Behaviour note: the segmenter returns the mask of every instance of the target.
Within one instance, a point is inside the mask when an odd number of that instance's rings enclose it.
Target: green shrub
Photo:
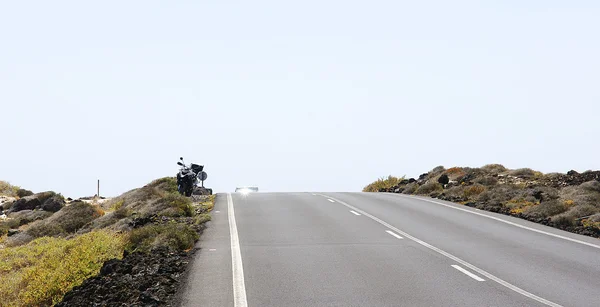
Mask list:
[[[32,225],[27,231],[27,233],[35,237],[64,235],[74,233],[81,228],[95,219],[103,215],[103,212],[99,211],[99,209],[87,203],[79,201],[80,202],[74,202],[58,211],[50,217],[43,221],[38,222]]]
[[[35,238],[46,237],[53,237],[62,235],[66,234],[63,228],[62,228],[57,224],[52,223],[48,223],[41,221],[32,225],[26,232],[30,235]]]
[[[0,222],[0,225],[4,225],[3,226],[8,228],[9,229],[14,229],[19,227],[20,225],[21,227],[21,223],[20,219],[16,218],[11,218],[13,219],[8,219],[4,221]]]
[[[42,220],[49,217],[54,213],[40,210],[24,210],[16,212],[9,215],[14,219],[10,220],[10,221],[19,225],[12,228],[17,228],[17,227],[31,223],[38,220]]]
[[[499,174],[507,171],[507,168],[500,164],[487,164],[480,168],[483,171],[490,174]]]
[[[428,182],[418,188],[415,192],[415,194],[426,195],[427,195],[433,192],[438,192],[443,191],[443,186],[436,182]]]
[[[524,211],[528,215],[534,217],[545,218],[560,214],[566,211],[567,207],[561,202],[557,200],[551,200],[549,201],[543,201],[541,204],[529,207]]]
[[[465,187],[463,196],[469,199],[473,198],[477,196],[478,196],[486,190],[485,186],[479,184],[475,184],[467,187]]]
[[[579,205],[573,207],[568,210],[565,214],[575,219],[591,216],[595,214],[600,212],[600,208],[590,205]]]
[[[121,257],[125,241],[124,236],[106,231],[98,231],[89,233],[70,240],[59,238],[40,238],[24,246],[0,249],[0,299],[0,306],[50,306],[59,302],[65,293],[81,283],[86,279],[97,274],[105,260]]]
[[[551,221],[558,226],[571,226],[575,225],[575,219],[572,217],[563,213],[556,216],[552,217]]]
[[[195,242],[199,237],[197,233],[189,225],[174,223],[166,223],[168,224],[155,225],[153,224],[132,230],[129,236],[128,243],[126,249],[132,251],[138,251],[147,252],[156,247],[165,246],[181,251],[189,249],[193,247]]]
[[[589,181],[581,184],[579,187],[582,190],[586,192],[591,192],[600,193],[600,182],[595,180],[591,181]]]
[[[444,194],[448,197],[457,198],[464,198],[464,191],[466,187],[467,186],[461,185],[457,185],[459,186],[454,186],[446,190],[445,190]]]
[[[191,200],[187,197],[176,193],[170,193],[164,197],[157,202],[162,209],[159,214],[173,217],[186,216],[190,217],[194,213]]]
[[[575,205],[585,205],[600,206],[600,193],[595,191],[596,184],[592,182],[582,183],[580,186],[573,186],[565,187],[560,190],[560,199],[564,201],[573,201]]]
[[[11,228],[9,226],[4,223],[0,223],[0,237],[1,237],[7,234],[8,232]]]
[[[152,181],[149,185],[154,187],[160,190],[164,191],[168,193],[177,193],[177,181],[175,177],[165,177]]]
[[[35,194],[32,191],[24,189],[19,188],[16,193],[19,198],[21,198]]]
[[[484,191],[478,196],[477,200],[484,203],[494,203],[499,204],[504,203],[512,199],[518,198],[522,191],[519,187],[509,184],[502,184],[500,185],[492,186],[491,188]]]
[[[413,182],[414,183],[410,183],[405,186],[403,192],[402,190],[402,194],[414,194],[419,187],[419,186],[417,183]]]

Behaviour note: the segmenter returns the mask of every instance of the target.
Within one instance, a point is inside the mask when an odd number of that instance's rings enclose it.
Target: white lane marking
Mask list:
[[[350,212],[354,214],[355,215],[359,216],[362,215],[357,212],[351,210]]]
[[[318,195],[314,193],[310,193],[314,196],[316,196]]]
[[[221,212],[218,210],[214,212],[219,213]]]
[[[474,274],[457,265],[452,265],[452,267],[458,270],[472,278],[476,280],[482,282],[480,281],[485,281],[485,280]]]
[[[334,200],[330,199],[327,200],[333,203],[336,202]]]
[[[450,205],[435,201],[415,197],[411,197],[404,195],[399,195],[397,196],[413,199],[420,200],[440,205],[450,208],[463,211],[469,213],[492,219],[501,222],[508,224],[524,229],[539,233],[558,238],[581,244],[600,249],[600,245],[598,245],[583,241],[552,233],[537,229],[522,225],[496,217],[473,211],[462,208],[460,208]]]
[[[209,249],[209,251],[214,252],[212,251],[216,251],[216,249]]]
[[[234,210],[231,193],[228,193],[228,214],[230,230],[231,242],[232,264],[232,270],[233,280],[232,278],[234,301],[234,307],[247,307],[247,301],[241,253]]]
[[[402,237],[395,233],[389,230],[386,231],[386,232],[391,235],[397,238],[398,239],[403,239]]]
[[[546,305],[556,307],[562,307],[561,305],[542,298],[524,290],[497,277],[488,272],[473,265],[453,255],[442,250],[404,232],[382,220],[366,212],[337,199],[332,197],[330,198],[334,199],[339,203],[372,219],[382,225],[390,229],[419,244],[453,260],[489,279],[494,281],[516,292],[539,302]],[[325,195],[321,195],[325,197],[330,197]]]

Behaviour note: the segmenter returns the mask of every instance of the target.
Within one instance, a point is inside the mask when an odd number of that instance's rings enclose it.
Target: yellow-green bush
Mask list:
[[[12,248],[0,249],[0,305],[9,307],[16,306],[50,306],[59,302],[65,293],[81,283],[86,279],[97,274],[104,261],[114,258],[120,258],[126,242],[124,235],[104,230],[88,233],[69,240],[62,238],[43,237],[35,240],[26,245]]]
[[[211,220],[211,216],[208,214],[204,213],[202,214],[198,214],[200,215],[196,216],[194,220],[196,225],[197,224],[200,225],[205,223]]]
[[[363,190],[363,192],[378,192],[382,190],[388,189],[398,185],[404,178],[404,177],[400,178],[389,175],[387,178],[380,178],[376,181],[366,186]]]

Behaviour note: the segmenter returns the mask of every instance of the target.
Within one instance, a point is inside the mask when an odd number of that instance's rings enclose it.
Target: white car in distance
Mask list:
[[[235,190],[236,193],[240,193],[246,195],[252,193],[258,192],[259,191],[258,187],[237,187]]]

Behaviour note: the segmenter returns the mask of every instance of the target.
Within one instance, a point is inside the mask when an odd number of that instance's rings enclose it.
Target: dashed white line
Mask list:
[[[429,244],[407,233],[402,231],[386,222],[366,212],[335,198],[331,197],[332,199],[348,208],[360,213],[365,216],[392,230],[417,243],[461,264],[466,267],[484,276],[490,280],[492,280],[520,294],[546,305],[554,307],[562,307],[561,305],[545,299],[522,289],[479,268],[459,258],[436,247]],[[329,197],[325,195],[319,194],[324,197]]]
[[[351,210],[350,212],[355,215],[360,216],[361,214],[357,212]]]
[[[391,235],[397,238],[398,239],[402,239],[404,238],[395,233],[389,230],[386,231],[386,232]]]
[[[472,273],[457,265],[452,265],[452,267],[460,271],[470,277],[478,281],[484,281],[484,279],[480,278],[480,277]]]
[[[330,199],[327,200],[333,203],[336,202],[334,200]]]
[[[241,253],[234,210],[232,197],[230,193],[228,193],[228,217],[230,230],[231,242],[232,266],[232,270],[233,278],[232,278],[234,301],[234,307],[247,307],[247,301]]]

